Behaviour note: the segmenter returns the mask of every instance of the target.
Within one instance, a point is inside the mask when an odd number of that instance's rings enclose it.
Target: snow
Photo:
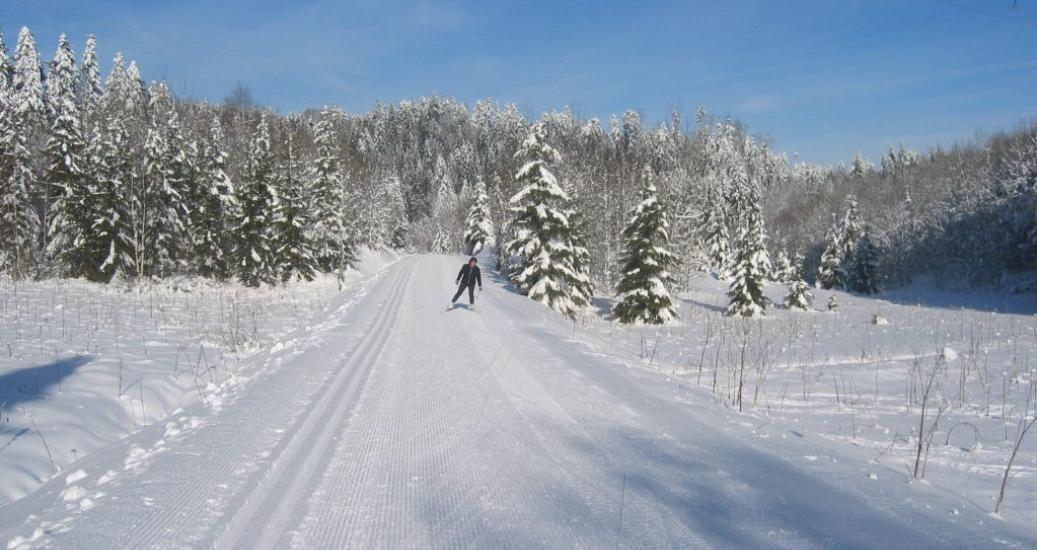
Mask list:
[[[330,276],[310,284],[268,289],[245,289],[236,284],[218,284],[199,279],[176,279],[162,283],[100,285],[76,280],[25,282],[0,281],[0,472],[0,504],[23,497],[51,478],[102,447],[159,422],[176,409],[204,401],[212,409],[224,404],[249,376],[248,370],[269,357],[264,347],[289,345],[279,340],[324,308],[336,294],[337,280]],[[391,252],[364,253],[359,270],[348,274],[355,284],[384,268],[395,257]],[[85,473],[81,468],[61,477],[71,485],[80,481]],[[144,456],[129,461],[136,465]]]
[[[1004,413],[1018,419],[1031,373],[1022,358],[1037,349],[1033,317],[902,304],[839,293],[840,311],[806,316],[775,307],[765,319],[747,320],[724,317],[725,283],[703,276],[681,297],[681,322],[660,328],[622,327],[589,312],[575,323],[531,301],[490,275],[476,315],[462,309],[442,311],[462,256],[410,256],[356,280],[341,294],[321,294],[324,281],[272,290],[250,290],[239,305],[253,302],[262,341],[228,368],[237,386],[216,380],[210,393],[224,401],[217,409],[198,397],[179,401],[120,439],[112,438],[62,466],[66,472],[0,509],[0,543],[12,548],[89,547],[345,548],[350,547],[976,547],[1037,545],[1037,441],[1026,442],[1000,520],[991,522],[992,497],[1006,456]],[[967,378],[965,406],[950,408],[936,431],[925,483],[911,483],[906,469],[919,408],[904,398],[912,364],[933,365],[946,348],[958,354],[941,380],[942,397],[954,402],[959,365],[988,362],[995,392],[988,406],[979,379]],[[205,324],[204,311],[193,300],[210,303],[216,290],[202,286],[189,293],[155,292],[165,338],[142,327],[131,340],[171,343],[148,348],[149,369],[171,371],[179,321]],[[127,410],[132,401],[73,393],[86,382],[88,363],[43,400],[86,417],[58,419],[41,406],[32,413],[53,449],[64,449],[57,425],[102,422],[92,406],[106,398]],[[24,332],[60,342],[59,304],[67,321],[89,316],[84,297],[75,303],[26,291],[39,314]],[[733,361],[743,327],[750,327],[750,356],[742,414],[731,402]],[[132,296],[90,290],[128,308]],[[42,448],[34,433],[11,444]],[[765,290],[776,304],[785,287],[769,284]],[[889,319],[888,327],[871,324],[874,313]],[[978,429],[978,446],[969,428],[955,426],[966,421]],[[36,353],[27,344],[16,348],[20,357]],[[720,357],[714,394],[713,357]],[[1002,402],[1001,369],[1009,389]],[[817,290],[819,304],[833,293]]]

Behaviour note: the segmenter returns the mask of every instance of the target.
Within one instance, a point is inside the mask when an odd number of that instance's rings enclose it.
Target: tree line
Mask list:
[[[556,210],[556,226],[572,229],[571,274],[557,274],[588,297],[594,287],[635,299],[623,282],[644,258],[667,259],[656,275],[678,289],[704,269],[741,281],[737,296],[758,296],[764,278],[797,284],[799,304],[809,293],[801,282],[865,293],[903,284],[922,273],[993,284],[1009,271],[1037,268],[1037,126],[1029,124],[975,143],[921,153],[893,147],[876,168],[860,155],[847,166],[821,166],[793,161],[731,119],[718,120],[700,108],[691,122],[674,112],[666,122],[647,127],[633,109],[606,121],[580,118],[569,110],[551,111],[529,121],[515,106],[479,101],[470,107],[449,98],[430,97],[350,115],[334,107],[283,115],[251,105],[242,91],[220,105],[176,99],[162,82],[145,84],[137,65],[116,54],[106,79],[101,78],[95,39],[89,36],[79,60],[65,36],[46,67],[27,28],[21,30],[13,56],[0,44],[0,268],[14,277],[68,276],[107,281],[115,277],[164,277],[186,273],[259,285],[344,269],[360,246],[410,246],[420,250],[454,252],[497,244],[503,267],[521,273],[530,267],[532,226],[542,229],[551,222],[513,198],[539,196]],[[755,297],[737,307],[743,315],[765,306]],[[650,224],[630,229],[639,209]],[[508,244],[524,238],[527,256]]]

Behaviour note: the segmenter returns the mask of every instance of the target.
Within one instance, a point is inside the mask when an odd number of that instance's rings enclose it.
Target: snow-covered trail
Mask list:
[[[354,306],[345,302],[325,320],[294,335],[285,361],[257,374],[242,395],[208,417],[186,412],[81,461],[73,473],[53,480],[32,495],[0,509],[0,544],[75,548],[286,548],[774,547],[988,547],[1000,542],[1019,547],[1037,546],[1035,534],[967,507],[957,516],[947,512],[962,501],[884,474],[877,481],[866,478],[867,465],[846,457],[802,463],[791,459],[818,450],[813,442],[796,439],[751,440],[733,429],[713,404],[659,374],[628,368],[608,356],[567,338],[566,322],[488,277],[478,312],[444,309],[461,258],[423,255],[398,261]]]

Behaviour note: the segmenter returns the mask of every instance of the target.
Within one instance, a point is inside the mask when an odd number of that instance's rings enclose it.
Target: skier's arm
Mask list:
[[[477,268],[475,272],[476,276],[476,280],[478,283],[479,288],[481,291],[482,287],[481,274],[481,269]]]
[[[465,269],[468,266],[463,266],[459,272],[455,280],[455,284],[458,284],[463,276]]]

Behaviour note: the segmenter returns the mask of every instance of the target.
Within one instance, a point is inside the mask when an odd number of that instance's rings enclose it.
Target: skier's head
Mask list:
[[[468,262],[469,265],[474,267],[477,263],[477,258],[475,257],[471,257]]]

